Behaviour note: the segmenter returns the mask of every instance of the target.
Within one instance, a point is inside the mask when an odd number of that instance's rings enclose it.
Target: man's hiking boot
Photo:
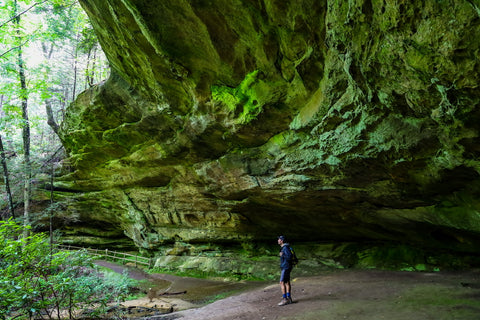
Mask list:
[[[291,297],[287,297],[288,302],[289,304],[293,303],[293,301]]]
[[[281,302],[277,304],[280,306],[283,306],[289,304],[290,302],[290,300],[286,298],[283,298]]]

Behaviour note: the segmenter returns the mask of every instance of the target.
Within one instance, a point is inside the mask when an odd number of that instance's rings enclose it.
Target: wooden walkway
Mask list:
[[[137,267],[141,266],[149,268],[153,267],[153,259],[151,258],[145,257],[138,255],[120,252],[115,251],[107,249],[103,249],[87,248],[75,246],[67,245],[59,245],[58,247],[62,250],[72,251],[83,250],[87,252],[91,255],[99,257],[99,258],[116,262],[121,262],[122,264],[133,263]]]

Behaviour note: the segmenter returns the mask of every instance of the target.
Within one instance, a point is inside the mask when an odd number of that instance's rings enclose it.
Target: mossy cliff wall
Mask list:
[[[110,79],[82,93],[69,108],[60,134],[68,153],[68,172],[56,182],[57,190],[63,190],[64,218],[90,225],[90,230],[73,228],[74,233],[95,236],[104,231],[125,233],[137,246],[155,251],[168,244],[184,249],[170,252],[179,255],[195,244],[274,242],[277,234],[286,234],[296,242],[341,241],[393,241],[429,249],[441,249],[466,253],[478,253],[480,240],[480,135],[480,2],[471,0],[420,1],[362,0],[336,1],[292,0],[182,0],[174,1],[80,0],[92,22],[113,70]]]

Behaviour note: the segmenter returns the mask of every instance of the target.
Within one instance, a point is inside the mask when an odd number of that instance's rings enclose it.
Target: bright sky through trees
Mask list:
[[[22,207],[22,172],[24,168],[24,147],[22,143],[22,129],[25,123],[22,119],[22,97],[26,97],[28,105],[33,173],[32,181],[42,181],[47,174],[49,163],[61,153],[61,145],[55,132],[62,121],[65,110],[78,94],[108,77],[109,71],[108,64],[85,14],[76,0],[0,0],[0,137],[2,138],[8,172],[2,172],[2,176],[9,175],[15,207]],[[23,56],[26,88],[22,89],[20,85],[18,59],[19,49]],[[6,204],[5,179],[0,179],[0,208],[7,208]],[[11,215],[6,210],[2,209],[0,219]],[[18,16],[20,22],[16,23]]]

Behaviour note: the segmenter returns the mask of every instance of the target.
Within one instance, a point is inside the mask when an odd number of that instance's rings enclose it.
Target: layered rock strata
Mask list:
[[[277,234],[286,234],[296,242],[346,241],[353,242],[396,242],[425,248],[472,254],[478,252],[480,240],[479,84],[480,68],[480,5],[466,0],[404,2],[385,0],[321,1],[250,0],[134,1],[81,0],[111,65],[112,75],[107,81],[83,92],[69,108],[60,135],[69,154],[65,174],[55,186],[67,193],[63,201],[65,216],[75,216],[80,223],[125,233],[138,247],[154,251],[171,244],[170,255],[181,255],[194,244],[219,244],[273,242]]]

